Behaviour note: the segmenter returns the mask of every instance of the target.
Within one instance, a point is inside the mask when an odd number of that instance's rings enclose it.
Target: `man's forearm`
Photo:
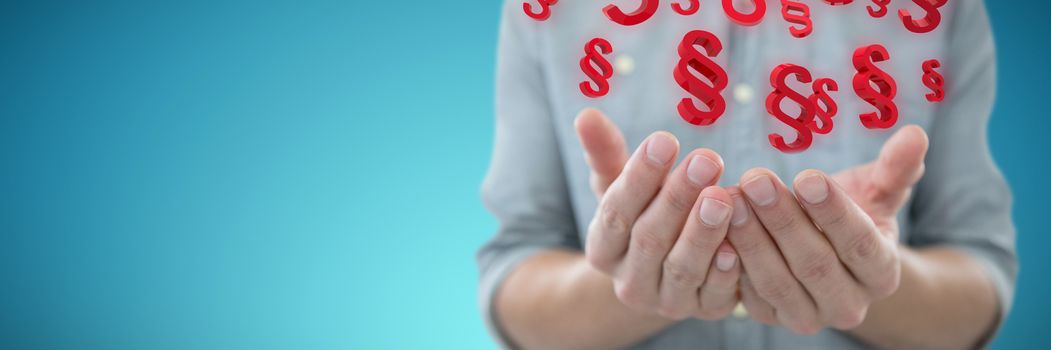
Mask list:
[[[628,346],[643,340],[671,325],[672,321],[653,315],[646,315],[630,310],[617,299],[610,279],[589,265],[582,254],[562,251],[551,251],[531,257],[511,272],[495,298],[497,316],[505,332],[518,347],[529,349],[568,349],[619,348]]]
[[[979,264],[970,257],[958,251],[948,248],[913,250],[903,246],[902,251],[902,277],[899,290],[889,298],[872,305],[865,322],[851,333],[874,346],[884,348],[963,349],[977,347],[988,334],[998,317],[998,303],[993,286]]]

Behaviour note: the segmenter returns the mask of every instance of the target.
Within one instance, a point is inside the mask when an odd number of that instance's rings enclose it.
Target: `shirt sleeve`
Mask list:
[[[987,128],[995,96],[996,82],[996,56],[993,38],[984,2],[980,0],[964,0],[956,3],[954,19],[951,23],[947,54],[942,61],[946,70],[946,98],[940,105],[930,131],[931,148],[926,161],[927,173],[918,185],[913,207],[911,244],[918,246],[942,245],[956,248],[972,256],[982,264],[998,295],[1000,314],[999,329],[1011,308],[1018,271],[1018,263],[1015,245],[1015,228],[1011,218],[1012,196],[1009,187],[992,158],[988,147]]]
[[[498,221],[499,228],[494,237],[479,250],[476,257],[480,271],[479,302],[490,331],[506,348],[510,345],[501,330],[495,316],[494,298],[508,273],[525,259],[539,252],[556,249],[581,250],[573,215],[561,156],[545,85],[543,68],[538,59],[538,27],[546,23],[532,20],[523,13],[522,1],[505,1],[500,31],[496,79],[496,112],[494,146],[489,170],[482,186],[482,198],[485,205]]]

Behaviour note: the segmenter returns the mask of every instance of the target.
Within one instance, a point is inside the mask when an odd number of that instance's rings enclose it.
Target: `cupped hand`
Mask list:
[[[813,334],[825,327],[851,329],[863,323],[870,304],[894,294],[900,282],[899,229],[896,217],[922,173],[928,140],[923,130],[915,126],[908,126],[901,129],[887,141],[876,161],[830,176],[813,169],[799,173],[794,182],[794,195],[774,173],[765,169],[753,169],[742,176],[740,188],[729,188],[735,211],[728,237],[740,256],[746,275],[741,282],[742,301],[755,319],[766,324],[780,324],[800,334]]]
[[[674,167],[679,151],[678,141],[671,133],[659,132],[650,135],[630,157],[619,129],[596,109],[585,109],[576,119],[576,128],[592,171],[590,184],[600,201],[595,216],[589,225],[585,253],[592,266],[611,277],[618,300],[633,309],[654,313],[670,319],[698,318],[719,319],[727,316],[738,301],[738,284],[740,269],[736,251],[725,240],[733,210],[730,194],[724,189],[715,186],[723,171],[723,162],[719,155],[710,150],[700,149],[690,152],[683,163]]]

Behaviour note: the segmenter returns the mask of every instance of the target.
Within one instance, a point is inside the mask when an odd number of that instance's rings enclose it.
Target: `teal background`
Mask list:
[[[492,133],[492,87],[499,1],[402,2],[384,1],[180,1],[7,1],[0,3],[0,347],[10,349],[326,349],[349,348],[492,348],[475,303],[476,274],[472,253],[496,228],[478,200],[478,188],[488,162]],[[1049,121],[1038,101],[1047,101],[1047,2],[990,1],[1000,52],[1000,95],[991,128],[992,148],[1015,191],[1023,270],[1015,308],[994,349],[1047,348],[1051,343],[1044,332],[1051,280],[1041,271],[1048,266],[1046,219]]]

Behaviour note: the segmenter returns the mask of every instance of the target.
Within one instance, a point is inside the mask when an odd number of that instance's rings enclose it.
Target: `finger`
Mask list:
[[[753,210],[768,233],[772,236],[794,276],[799,280],[816,302],[821,320],[838,328],[851,328],[856,317],[857,306],[864,304],[860,287],[841,263],[833,247],[813,223],[794,196],[771,171],[764,169],[752,169],[742,177],[741,186]]]
[[[900,273],[900,264],[896,254],[895,244],[890,237],[881,234],[869,216],[851,200],[848,194],[825,174],[818,171],[810,170],[800,173],[795,182],[795,188],[808,215],[822,230],[835,249],[839,259],[875,299],[887,297],[897,289]]]
[[[820,329],[816,305],[804,288],[793,275],[777,246],[748,205],[743,193],[735,186],[728,189],[734,202],[734,209],[728,234],[728,239],[738,253],[743,270],[754,286],[758,296],[777,309],[777,321],[796,332],[804,334],[814,334]]]
[[[740,284],[741,302],[752,318],[758,322],[768,325],[779,325],[773,306],[771,305],[757,293],[754,286],[747,275],[741,275]]]
[[[712,186],[703,190],[672,248],[664,262],[659,291],[661,301],[660,312],[662,316],[674,319],[683,319],[693,314],[699,307],[697,293],[708,276],[709,268],[719,246],[724,241],[732,209],[730,197],[724,189]],[[731,256],[736,260],[736,255]]]
[[[612,183],[620,174],[629,157],[624,138],[618,127],[613,122],[606,118],[602,112],[596,109],[588,108],[580,112],[575,121],[575,127],[585,152],[585,158],[591,169],[591,186],[597,196],[601,197]]]
[[[686,161],[676,169],[632,228],[628,251],[621,271],[624,283],[614,285],[620,296],[646,307],[658,307],[659,297],[658,293],[664,262],[682,231],[702,189],[716,182],[722,171],[722,162],[718,155],[710,150],[701,149],[691,152]]]
[[[621,260],[628,246],[630,232],[637,219],[662,186],[677,154],[679,148],[678,141],[670,133],[659,132],[652,135],[642,143],[626,165],[623,174],[611,186],[600,202],[596,214],[589,226],[586,244],[586,255],[590,263],[602,272],[611,273],[617,262]]]
[[[929,143],[927,135],[921,127],[910,125],[899,130],[885,143],[875,164],[871,178],[875,190],[873,194],[885,200],[876,200],[872,202],[887,203],[878,214],[887,214],[892,215],[898,211],[907,199],[912,188],[922,176],[925,168],[924,162]]]
[[[705,281],[698,292],[698,296],[700,307],[698,318],[709,320],[721,320],[730,314],[738,302],[738,288],[741,272],[738,255],[732,246],[725,240],[719,247],[712,265]]]

